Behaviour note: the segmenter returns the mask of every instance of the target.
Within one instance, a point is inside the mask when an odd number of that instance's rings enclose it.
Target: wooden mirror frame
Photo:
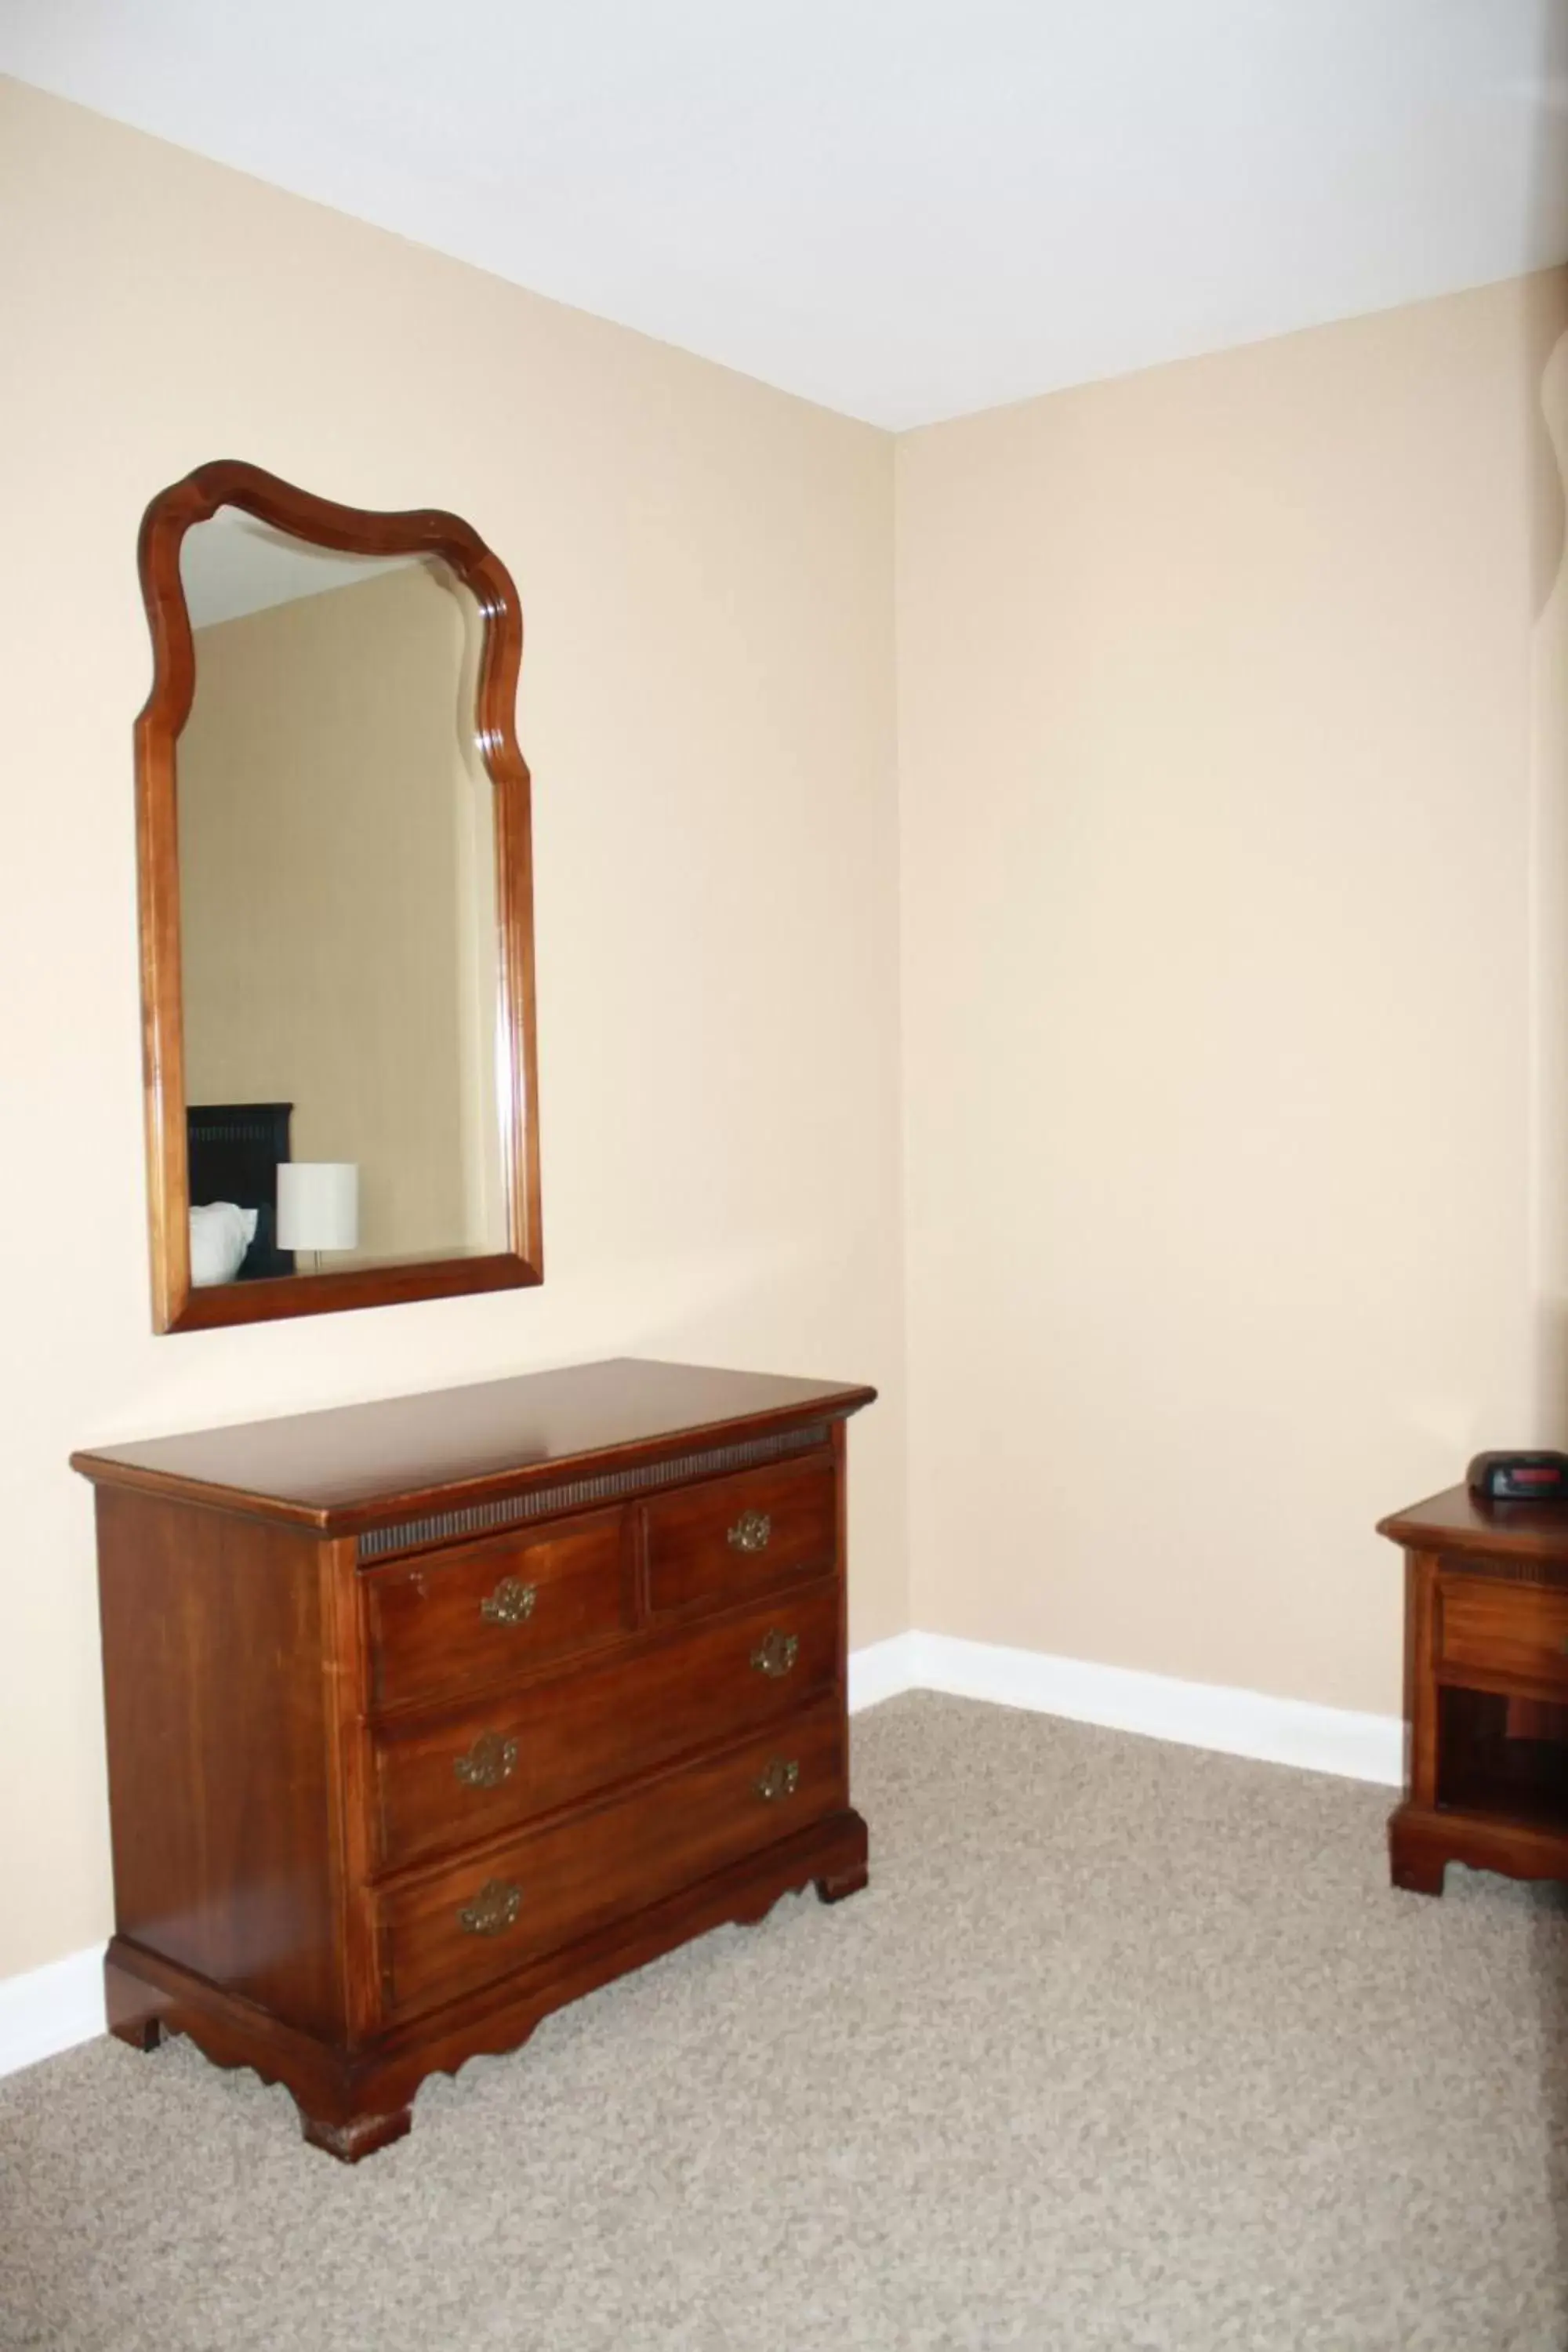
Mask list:
[[[182,1331],[533,1285],[542,1280],[533,950],[530,776],[514,732],[523,629],[516,588],[504,565],[463,520],[441,510],[375,511],[347,507],[310,494],[246,462],[224,459],[202,466],[153,498],[142,522],[137,560],[153,650],[153,682],[134,731],[148,1202],[154,1330]],[[303,541],[360,557],[439,556],[476,598],[483,624],[476,690],[475,740],[495,792],[498,944],[498,1108],[509,1247],[500,1253],[195,1286],[191,1282],[175,747],[190,715],[196,683],[193,631],[179,570],[184,532],[230,505]]]

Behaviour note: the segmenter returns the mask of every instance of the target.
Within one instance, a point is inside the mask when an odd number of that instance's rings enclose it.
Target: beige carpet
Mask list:
[[[411,2138],[351,2172],[303,2147],[285,2093],[210,2069],[184,2043],[145,2058],[105,2041],[0,2084],[0,2344],[70,2352],[824,2352],[837,2347],[1296,2352],[1558,2352],[1568,2340],[1568,1925],[1561,1895],[1455,1871],[1442,1904],[1389,1891],[1383,1865],[1384,1792],[943,1699],[900,1700],[856,1722],[855,1789],[873,1829],[873,1886],[835,1910],[789,1899],[756,1931],[727,1930],[557,2017],[522,2053],[426,2086]]]

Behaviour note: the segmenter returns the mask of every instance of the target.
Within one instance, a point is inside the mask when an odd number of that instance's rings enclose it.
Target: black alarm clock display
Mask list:
[[[1535,1449],[1531,1451],[1489,1451],[1479,1454],[1468,1464],[1467,1485],[1478,1499],[1491,1502],[1527,1500],[1568,1507],[1568,1454]]]

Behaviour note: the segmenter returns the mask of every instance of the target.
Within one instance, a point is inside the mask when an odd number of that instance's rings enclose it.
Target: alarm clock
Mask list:
[[[1526,1500],[1568,1505],[1568,1453],[1539,1451],[1489,1451],[1476,1455],[1468,1467],[1467,1483],[1474,1496],[1488,1501]]]

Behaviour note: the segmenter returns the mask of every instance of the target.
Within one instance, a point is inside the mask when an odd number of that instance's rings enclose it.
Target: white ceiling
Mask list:
[[[0,69],[540,290],[878,424],[899,428],[1159,362],[1508,276],[1568,257],[1568,0],[3,0]]]

